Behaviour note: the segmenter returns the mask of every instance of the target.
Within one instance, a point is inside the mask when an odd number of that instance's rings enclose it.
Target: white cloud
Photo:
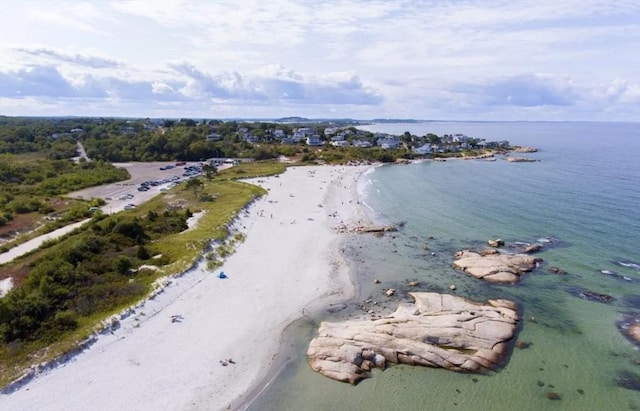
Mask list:
[[[107,57],[92,56],[82,55],[77,53],[69,54],[50,49],[42,48],[35,48],[31,49],[21,48],[17,48],[16,51],[29,55],[38,57],[42,57],[47,60],[51,60],[69,63],[76,65],[89,67],[92,68],[114,68],[122,66],[122,63]]]
[[[605,2],[598,0],[569,1],[509,0],[465,1],[282,0],[229,2],[169,1],[156,2],[140,1],[61,1],[52,6],[45,1],[3,2],[0,24],[0,112],[21,109],[27,114],[36,114],[45,107],[50,111],[53,98],[72,115],[77,110],[95,110],[95,115],[127,108],[134,115],[152,116],[174,110],[177,117],[183,114],[214,115],[221,112],[238,118],[247,113],[283,116],[299,113],[321,117],[333,112],[346,116],[440,118],[544,119],[545,115],[573,120],[582,119],[640,120],[640,54],[632,51],[640,49],[640,4],[635,0]]]

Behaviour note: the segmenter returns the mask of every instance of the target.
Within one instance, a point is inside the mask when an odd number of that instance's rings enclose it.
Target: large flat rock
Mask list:
[[[456,253],[456,259],[453,263],[454,267],[458,268],[475,277],[489,282],[500,283],[515,283],[519,281],[521,275],[536,268],[538,262],[543,260],[522,254],[505,254],[497,252],[493,250],[489,253],[480,253],[466,250]]]
[[[384,369],[387,363],[417,365],[446,368],[457,371],[482,372],[498,369],[509,352],[508,344],[513,338],[519,320],[515,304],[507,300],[491,300],[486,304],[447,294],[417,292],[409,294],[415,299],[414,304],[401,304],[393,314],[386,318],[374,320],[349,320],[342,322],[321,322],[317,337],[311,341],[307,353],[309,363],[313,370],[333,379],[354,384],[363,379],[370,377],[370,370],[374,368]]]

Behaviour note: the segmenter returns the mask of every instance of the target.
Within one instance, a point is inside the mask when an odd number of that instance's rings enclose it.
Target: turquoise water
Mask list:
[[[640,409],[640,392],[616,385],[625,371],[640,377],[640,351],[620,333],[616,325],[624,313],[640,311],[640,124],[569,123],[414,123],[367,126],[369,130],[396,133],[464,133],[473,137],[538,147],[541,152],[524,155],[541,161],[533,163],[519,163],[454,160],[378,167],[361,179],[362,198],[376,220],[387,223],[405,222],[404,228],[393,237],[358,236],[343,247],[355,270],[360,289],[356,300],[338,314],[325,313],[319,319],[339,319],[359,315],[356,305],[370,298],[391,310],[405,295],[407,280],[419,280],[421,290],[448,292],[449,284],[456,284],[455,294],[477,299],[508,298],[520,303],[523,322],[517,339],[532,344],[526,349],[514,349],[507,366],[493,375],[481,376],[420,367],[393,366],[354,387],[336,382],[310,370],[305,360],[306,347],[318,325],[312,320],[302,321],[292,327],[284,357],[289,360],[281,373],[249,409],[256,410],[625,410]],[[502,238],[508,243],[552,240],[538,256],[544,259],[544,265],[523,278],[518,285],[488,285],[450,268],[455,250],[483,246],[489,238]],[[578,286],[616,298],[611,304],[583,300],[568,292]],[[381,287],[394,287],[402,290],[396,298],[383,297]],[[568,272],[564,275],[552,274],[547,270],[554,265]],[[545,396],[550,392],[560,393],[561,399],[553,402]],[[603,275],[604,269],[628,278]],[[374,277],[382,281],[382,285],[373,285]]]

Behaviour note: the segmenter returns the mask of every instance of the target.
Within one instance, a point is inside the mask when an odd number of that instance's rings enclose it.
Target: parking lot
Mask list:
[[[101,208],[104,213],[113,213],[134,207],[128,205],[136,206],[167,190],[172,183],[177,183],[199,174],[182,175],[189,171],[187,167],[199,166],[202,162],[189,162],[179,166],[171,162],[157,162],[135,163],[113,163],[117,167],[126,168],[132,177],[128,180],[85,189],[69,194],[69,197],[86,199],[97,198],[103,198],[107,204]],[[142,191],[138,190],[142,183],[149,183],[147,190]],[[151,186],[150,182],[162,182]]]

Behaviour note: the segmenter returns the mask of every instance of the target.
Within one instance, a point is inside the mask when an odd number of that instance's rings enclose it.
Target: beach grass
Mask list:
[[[266,191],[256,186],[236,181],[214,180],[203,185],[202,191],[212,195],[214,200],[210,202],[193,201],[189,206],[191,212],[202,212],[203,216],[199,220],[197,225],[191,229],[180,233],[170,235],[162,238],[153,244],[153,249],[172,263],[163,268],[166,275],[184,271],[196,262],[212,241],[220,241],[224,239],[230,234],[228,228],[233,219],[243,207],[257,197],[264,195]]]

